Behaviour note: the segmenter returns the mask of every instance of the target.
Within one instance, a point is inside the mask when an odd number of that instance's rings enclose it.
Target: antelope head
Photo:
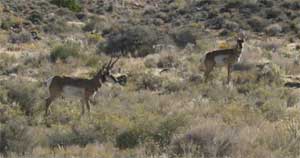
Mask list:
[[[126,85],[127,78],[126,77],[124,78],[125,75],[124,75],[120,77],[115,77],[115,76],[111,71],[112,69],[119,59],[119,57],[113,61],[113,58],[111,58],[109,62],[103,65],[101,69],[98,72],[95,77],[97,79],[101,82],[103,83],[108,81],[112,82],[117,83],[123,86]]]
[[[243,42],[244,44],[246,37],[247,39],[245,32],[241,32],[241,34],[240,32],[237,38],[237,44],[239,48],[242,48],[243,46]]]

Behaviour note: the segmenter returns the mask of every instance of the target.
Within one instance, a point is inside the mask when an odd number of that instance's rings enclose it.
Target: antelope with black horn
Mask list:
[[[63,76],[54,76],[48,79],[47,82],[47,87],[49,92],[49,96],[46,100],[45,109],[45,116],[48,116],[49,112],[49,109],[52,102],[59,97],[68,98],[79,98],[82,104],[82,109],[81,114],[83,115],[85,112],[85,105],[87,108],[88,112],[90,112],[90,100],[92,96],[94,98],[99,88],[101,88],[102,84],[107,81],[111,80],[122,85],[123,85],[127,84],[123,82],[119,82],[111,73],[111,70],[116,63],[119,59],[118,57],[114,62],[112,57],[108,63],[103,65],[101,69],[90,79],[73,77]]]

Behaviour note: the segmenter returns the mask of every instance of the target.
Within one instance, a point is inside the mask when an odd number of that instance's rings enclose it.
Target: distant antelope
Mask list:
[[[205,78],[205,82],[207,82],[209,75],[212,71],[215,66],[227,66],[228,74],[227,80],[227,84],[231,83],[230,82],[231,76],[231,71],[232,65],[240,61],[240,59],[242,51],[244,41],[244,37],[243,36],[239,36],[237,40],[237,43],[235,47],[230,49],[223,49],[210,52],[208,52],[205,56],[204,62],[205,70],[205,75],[204,73]]]
[[[85,112],[85,104],[87,107],[89,113],[90,111],[90,104],[89,102],[91,97],[95,97],[97,90],[101,87],[102,83],[106,82],[109,79],[113,80],[113,81],[122,85],[126,84],[123,82],[119,82],[110,72],[114,65],[118,60],[119,58],[112,62],[112,57],[108,64],[104,64],[102,67],[94,77],[90,79],[80,78],[61,76],[56,76],[52,77],[47,80],[47,87],[49,91],[49,96],[46,100],[46,104],[45,115],[46,117],[48,114],[49,108],[51,103],[57,98],[61,96],[66,97],[76,97],[80,98],[82,105],[82,109],[81,114],[83,115]]]

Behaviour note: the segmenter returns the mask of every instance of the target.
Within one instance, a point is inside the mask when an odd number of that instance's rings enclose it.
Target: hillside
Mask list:
[[[169,157],[195,158],[202,157],[208,158],[215,157],[250,158],[299,157],[300,105],[300,81],[299,76],[300,70],[299,55],[300,45],[299,27],[300,3],[296,0],[160,0],[153,1],[143,0],[126,0],[120,1],[96,0],[0,0],[0,158],[9,157],[56,157],[123,158],[132,157],[136,158]],[[44,117],[46,99],[48,95],[46,83],[49,78],[57,75],[91,79],[111,59],[120,58],[110,72],[117,82],[127,79],[126,85],[118,84],[108,81],[103,84],[92,103],[90,113],[81,114],[81,103],[80,98],[59,97],[50,105],[51,113]],[[227,71],[226,67],[213,69],[209,82],[204,82],[203,62],[204,56],[209,51],[234,47],[237,39],[243,32],[245,39],[240,62],[233,65],[231,84],[226,85]]]

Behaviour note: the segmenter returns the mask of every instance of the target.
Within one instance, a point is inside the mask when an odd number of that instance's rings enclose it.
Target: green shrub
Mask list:
[[[69,57],[78,57],[79,55],[80,49],[80,45],[76,43],[72,42],[68,42],[65,44],[54,47],[50,53],[50,59],[53,63],[54,62],[59,59],[64,61]]]
[[[169,54],[167,55],[165,55],[160,58],[157,64],[157,67],[162,68],[170,68],[177,67],[179,64],[179,62],[175,55]]]
[[[91,32],[95,30],[97,26],[97,22],[95,21],[91,21],[87,23],[82,29],[83,31],[87,32]]]
[[[158,35],[154,28],[151,28],[147,26],[129,26],[127,27],[115,32],[112,32],[109,36],[106,43],[104,45],[102,44],[101,43],[98,47],[98,52],[100,53],[103,51],[109,55],[113,55],[117,53],[121,53],[124,55],[130,54],[134,57],[143,57],[149,54],[154,53],[155,53],[155,50],[153,46],[157,44],[158,40],[159,40]]]
[[[89,20],[82,29],[85,32],[97,32],[97,33],[102,31],[103,30],[104,30],[109,27],[109,23],[106,23],[104,19],[102,18],[96,17],[98,16],[92,16],[94,17],[90,17]]]
[[[185,122],[184,116],[183,118],[182,115],[174,115],[159,119],[147,120],[145,123],[142,119],[143,123],[140,123],[141,120],[138,120],[137,124],[133,127],[119,134],[116,138],[116,146],[121,149],[133,148],[140,144],[144,144],[148,142],[154,142],[160,145],[161,149],[162,149],[171,143],[171,140],[174,134],[178,128],[184,126]]]
[[[87,34],[86,37],[88,41],[89,44],[97,44],[98,42],[102,42],[106,40],[99,34]]]
[[[127,130],[123,132],[116,137],[116,146],[121,149],[132,148],[133,148],[138,145],[138,144],[140,140],[139,141],[140,134],[139,132],[132,129],[128,129],[130,130]]]
[[[19,104],[21,110],[27,115],[31,115],[33,114],[34,106],[37,102],[38,98],[37,91],[37,85],[32,83],[23,84],[16,82],[8,82],[6,85],[6,86],[8,90],[8,99],[11,103],[15,102],[18,104]]]
[[[37,11],[32,11],[29,16],[28,19],[29,20],[34,24],[41,24],[43,21],[43,14]]]
[[[21,27],[19,26],[23,23],[23,19],[19,17],[14,16],[10,16],[6,18],[7,19],[2,20],[1,27],[2,29],[7,30],[8,30],[12,27]]]
[[[96,138],[96,134],[92,131],[95,131],[91,129],[88,129],[80,131],[76,129],[73,128],[72,130],[60,130],[62,129],[57,130],[48,137],[48,143],[49,147],[53,148],[58,147],[64,147],[74,145],[78,145],[82,147],[86,146],[87,144],[92,143],[94,142]]]
[[[282,34],[283,29],[281,25],[277,23],[276,24],[272,24],[266,27],[265,30],[266,34],[271,36],[275,36],[280,34],[281,32]]]
[[[9,40],[11,43],[18,44],[23,43],[27,43],[32,41],[32,37],[30,33],[28,32],[23,32],[16,34],[17,33],[12,33],[9,38]]]
[[[183,136],[175,139],[172,143],[172,152],[177,155],[190,154],[196,157],[230,157],[233,151],[234,139],[235,135],[234,130],[220,123],[209,121],[211,123],[204,122],[200,123],[198,128],[196,128],[188,132]]]
[[[34,134],[27,125],[26,127],[26,122],[24,122],[25,118],[16,118],[13,120],[8,121],[8,123],[4,125],[0,125],[0,153],[3,153],[4,155],[9,152],[13,152],[18,154],[22,154],[31,153],[36,144],[35,140],[34,139]]]
[[[144,65],[148,68],[153,68],[157,67],[158,59],[155,57],[151,56],[147,56],[146,58],[145,56]]]
[[[280,75],[281,74],[283,73],[279,66],[275,64],[269,63],[265,63],[260,67],[259,71],[256,72],[257,80],[258,81],[262,81],[269,84],[275,83],[276,84],[281,84],[282,82]]]
[[[137,89],[139,90],[143,89],[144,90],[149,90],[154,91],[159,90],[162,86],[162,79],[158,77],[151,74],[141,74],[137,80]]]
[[[196,44],[196,40],[197,40],[195,33],[190,29],[189,28],[185,28],[185,29],[180,30],[174,34],[173,35],[174,40],[179,47],[184,48],[187,44],[191,43],[189,44]]]
[[[271,9],[267,9],[265,10],[266,18],[270,19],[274,18],[278,18],[282,13],[282,10],[278,8],[269,8]]]
[[[71,11],[78,12],[82,10],[82,7],[79,1],[77,0],[51,0],[51,3],[58,6],[58,7],[62,7],[70,9]]]
[[[170,116],[163,119],[158,126],[152,135],[153,140],[157,142],[158,142],[161,147],[166,147],[164,146],[169,145],[174,134],[179,127],[183,127],[185,125],[186,121],[183,115],[173,115],[175,116]]]
[[[272,99],[272,102],[271,100],[264,104],[261,108],[262,111],[265,116],[266,119],[270,121],[277,121],[281,119],[279,118],[283,118],[285,114],[284,102],[280,100]]]
[[[78,28],[77,27],[73,27],[69,25],[67,25],[66,21],[63,19],[58,18],[52,21],[53,22],[48,23],[45,25],[43,25],[43,28],[44,32],[51,34],[55,34],[55,35],[59,34],[68,33],[76,31],[78,31]]]
[[[164,86],[165,92],[168,93],[174,93],[179,91],[183,89],[184,89],[184,84],[180,82],[176,81],[165,81]]]
[[[296,10],[300,9],[300,2],[293,0],[289,0],[291,1],[287,1],[283,2],[282,6],[285,8],[292,9],[292,10]]]
[[[256,32],[262,32],[267,25],[268,24],[267,20],[266,20],[262,18],[257,16],[258,17],[254,16],[256,17],[252,17],[247,21],[248,25],[250,25],[251,28]]]

